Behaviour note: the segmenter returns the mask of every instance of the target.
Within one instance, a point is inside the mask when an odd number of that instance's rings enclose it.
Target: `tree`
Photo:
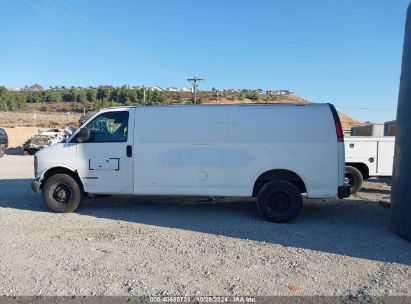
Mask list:
[[[28,89],[30,91],[43,91],[44,89],[41,85],[36,83],[36,84],[31,85]]]
[[[64,102],[73,102],[75,101],[77,96],[75,95],[73,95],[73,93],[69,91],[65,91],[62,98]]]
[[[46,92],[45,93],[45,97],[44,99],[46,102],[53,103],[61,102],[62,101],[62,97],[60,93],[56,92],[48,91]]]
[[[111,87],[109,86],[99,86],[97,90],[97,99],[104,100],[102,99],[106,99],[108,100],[111,96]]]
[[[259,101],[260,95],[259,97],[258,93],[254,92],[247,92],[246,94],[245,92],[245,97],[251,100],[257,101],[258,99]]]
[[[97,101],[97,91],[98,90],[90,88],[92,89],[87,89],[86,92],[86,97],[88,101],[93,103]]]
[[[7,105],[6,101],[2,98],[0,98],[0,111],[6,112],[9,111],[8,105]]]
[[[0,86],[0,97],[4,96],[2,95],[7,95],[8,93],[8,89],[5,87],[4,86]]]
[[[87,101],[87,99],[86,94],[84,90],[80,90],[77,94],[76,101],[82,103],[88,102]]]

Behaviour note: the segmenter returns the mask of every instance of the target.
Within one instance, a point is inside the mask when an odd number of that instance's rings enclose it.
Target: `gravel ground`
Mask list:
[[[273,224],[265,221],[258,213],[253,200],[216,199],[213,203],[197,198],[115,197],[86,200],[76,214],[54,214],[47,211],[40,196],[31,192],[30,183],[33,173],[33,158],[29,156],[6,155],[0,162],[0,295],[279,295],[339,295],[359,297],[370,295],[411,295],[411,244],[392,233],[388,227],[389,208],[382,208],[377,201],[388,196],[390,191],[389,180],[373,180],[366,182],[362,193],[347,200],[306,200],[302,215],[290,224]]]

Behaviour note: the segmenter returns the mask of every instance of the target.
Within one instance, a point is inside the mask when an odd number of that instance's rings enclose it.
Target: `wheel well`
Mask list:
[[[351,166],[359,170],[361,173],[364,179],[370,178],[369,177],[369,169],[367,165],[363,163],[346,163],[346,165]]]
[[[253,189],[253,197],[257,196],[261,188],[268,182],[274,180],[287,180],[293,184],[299,189],[301,193],[307,192],[306,186],[300,176],[293,172],[288,170],[280,169],[276,169],[274,170],[270,170],[263,173],[259,176],[255,182]]]
[[[55,167],[50,169],[45,172],[42,184],[50,177],[56,174],[65,174],[69,175],[75,179],[78,183],[83,191],[84,191],[83,185],[79,177],[77,172],[69,170],[69,169],[62,167]]]

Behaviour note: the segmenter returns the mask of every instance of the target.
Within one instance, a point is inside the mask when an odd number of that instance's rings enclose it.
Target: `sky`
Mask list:
[[[150,85],[188,87],[186,77],[199,76],[205,79],[200,85],[199,89],[222,88],[260,88],[265,90],[290,89],[297,95],[314,102],[331,102],[340,110],[362,121],[382,122],[395,119],[397,103],[406,12],[409,0],[237,0],[208,0],[204,1],[172,0],[0,0],[0,84],[10,88],[39,83],[45,87],[59,85],[71,86],[126,85]]]

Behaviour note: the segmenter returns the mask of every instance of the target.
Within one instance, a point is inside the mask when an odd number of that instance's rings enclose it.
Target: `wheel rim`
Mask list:
[[[345,184],[349,185],[351,188],[354,184],[354,177],[350,174],[345,174],[345,179],[344,177]]]
[[[275,192],[270,196],[269,201],[268,208],[269,210],[279,214],[287,212],[291,207],[292,203],[292,201],[291,197],[288,192],[282,191],[277,191],[279,192]]]
[[[72,197],[72,192],[69,186],[64,183],[57,183],[53,190],[52,188],[52,193],[53,199],[62,204],[66,204],[70,202]]]

